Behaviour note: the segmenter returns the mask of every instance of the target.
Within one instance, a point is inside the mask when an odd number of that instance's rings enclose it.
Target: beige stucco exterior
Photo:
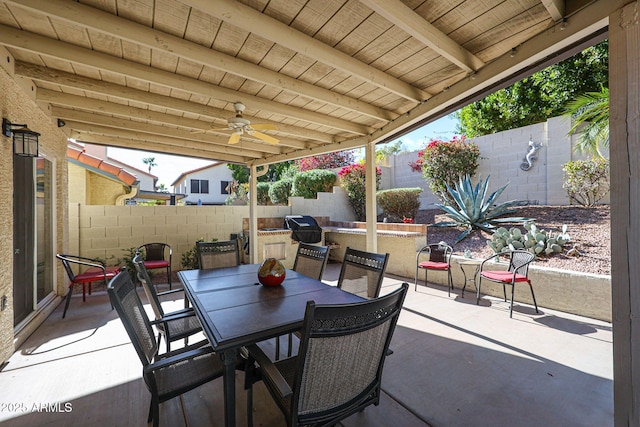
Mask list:
[[[0,108],[1,116],[17,123],[27,123],[31,129],[41,134],[39,140],[41,154],[55,163],[55,187],[56,215],[55,233],[57,241],[54,251],[61,252],[66,246],[68,239],[66,232],[68,224],[67,207],[67,193],[68,181],[66,155],[67,138],[56,125],[54,120],[44,114],[34,101],[34,87],[23,80],[15,81],[12,72],[14,59],[1,47],[0,54],[2,66],[0,70]],[[13,303],[13,166],[12,138],[0,136],[0,192],[2,199],[0,206],[0,238],[3,243],[0,247],[0,297],[6,295],[8,299],[7,309],[0,312],[0,363],[5,362],[13,352],[15,343]],[[65,285],[63,271],[56,262],[56,285],[58,294],[65,294]],[[44,320],[34,312],[35,321],[24,329],[36,327],[32,324]]]

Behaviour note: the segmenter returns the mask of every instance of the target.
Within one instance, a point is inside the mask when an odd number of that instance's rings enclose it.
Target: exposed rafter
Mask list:
[[[208,66],[287,91],[296,95],[300,95],[383,120],[393,120],[398,114],[356,99],[348,97],[260,66],[189,41],[110,14],[80,3],[63,0],[21,0],[12,2],[17,5],[95,30],[111,36],[153,49],[158,49],[168,53],[203,65]]]
[[[437,28],[425,20],[399,0],[358,0],[363,3],[392,23],[402,29],[407,33],[435,51],[459,67],[466,71],[471,72],[476,71],[484,65],[483,61],[461,46]]]
[[[250,7],[233,0],[217,0],[213,2],[209,0],[181,0],[181,2],[240,28],[326,64],[346,72],[361,79],[412,101],[420,102],[428,98],[429,94],[422,90],[387,74],[325,44],[281,22]]]
[[[564,18],[565,12],[565,0],[540,0],[549,13],[554,21],[559,21]]]
[[[138,79],[145,82],[154,83],[169,88],[177,88],[190,93],[210,96],[227,102],[240,101],[245,103],[258,110],[270,111],[300,120],[358,134],[365,134],[372,131],[365,126],[356,124],[348,121],[271,101],[244,93],[148,66],[108,55],[63,42],[11,27],[0,25],[0,44],[49,57],[53,57],[100,70],[112,72],[120,75]]]

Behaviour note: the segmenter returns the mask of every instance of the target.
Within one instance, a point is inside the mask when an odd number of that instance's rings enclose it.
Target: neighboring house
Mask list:
[[[226,163],[214,163],[214,164],[182,173],[171,185],[176,193],[185,194],[185,204],[194,204],[220,205],[224,204],[229,194],[228,186],[233,180],[231,171],[226,165]]]
[[[156,192],[156,184],[158,181],[158,177],[150,173],[134,167],[111,157],[107,156],[107,147],[102,145],[84,144],[85,145],[70,143],[69,146],[81,151],[87,155],[91,156],[98,159],[103,159],[108,164],[121,169],[136,177],[137,183],[136,188],[131,190],[126,198],[126,204],[135,204],[152,200],[161,201],[167,204],[173,204],[185,196],[181,194]],[[112,203],[86,203],[89,204],[114,204]]]
[[[124,205],[127,199],[134,197],[138,193],[139,182],[136,176],[117,165],[108,162],[95,156],[88,154],[77,144],[70,144],[67,148],[68,161],[69,203],[79,203],[87,205]]]

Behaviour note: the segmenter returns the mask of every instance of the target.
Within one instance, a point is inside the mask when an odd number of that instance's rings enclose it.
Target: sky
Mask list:
[[[158,185],[163,184],[170,190],[172,184],[182,173],[215,163],[212,161],[172,155],[109,147],[107,152],[108,156],[141,170],[148,171],[148,166],[143,163],[144,158],[153,157],[157,166],[152,167],[151,173],[159,178]],[[431,138],[449,140],[455,135],[457,120],[448,115],[438,120],[397,139],[402,141],[406,151],[416,151],[422,149]]]

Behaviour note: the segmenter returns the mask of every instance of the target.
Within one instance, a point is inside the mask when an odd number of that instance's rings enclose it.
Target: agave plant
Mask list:
[[[516,207],[521,202],[516,200],[494,205],[495,200],[502,194],[508,183],[492,193],[486,199],[489,182],[489,176],[483,181],[481,180],[474,186],[468,174],[455,185],[455,189],[447,185],[447,190],[457,206],[452,206],[439,204],[435,205],[445,212],[453,221],[436,223],[432,226],[441,227],[465,227],[464,231],[457,237],[455,243],[461,242],[474,229],[479,229],[489,232],[496,228],[496,224],[521,222],[530,221],[530,218],[518,217],[504,217],[517,211]]]

